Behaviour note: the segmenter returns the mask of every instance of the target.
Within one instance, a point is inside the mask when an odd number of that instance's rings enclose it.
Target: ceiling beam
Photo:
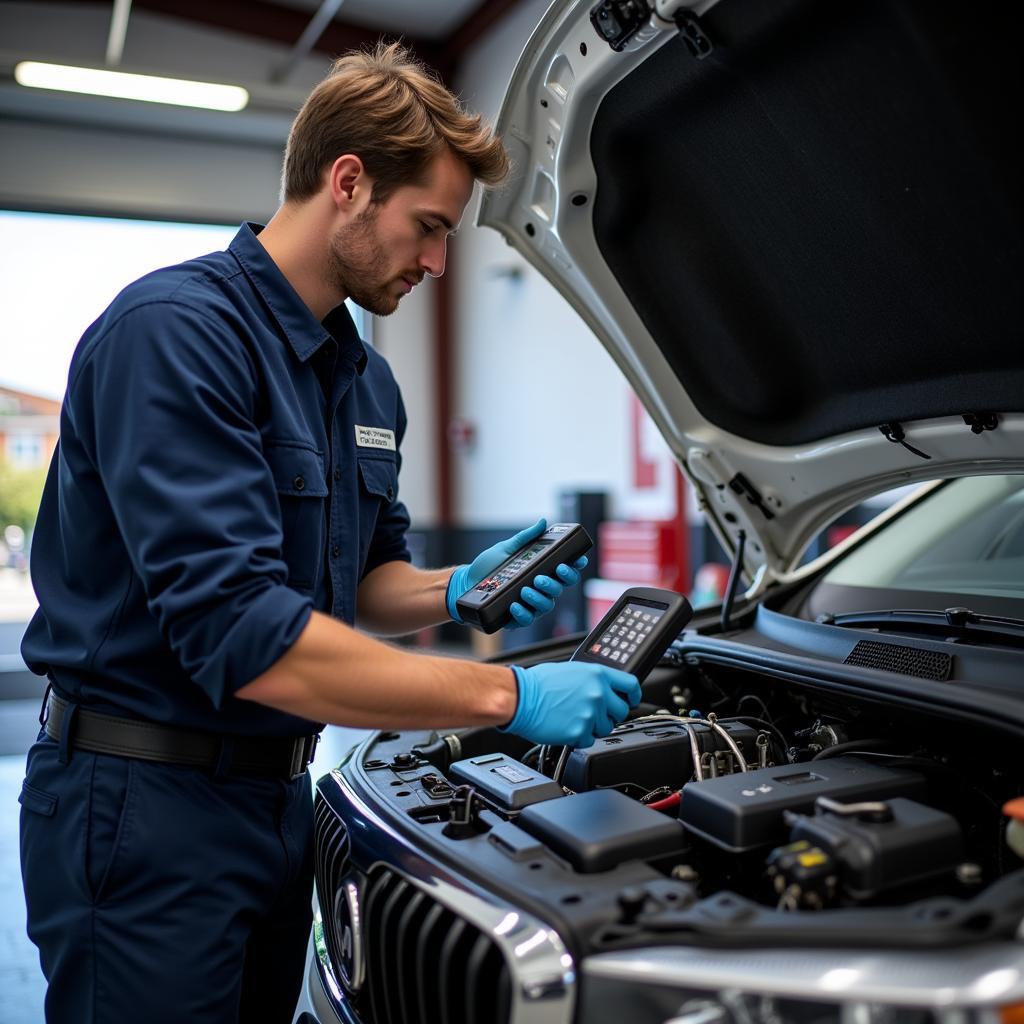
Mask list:
[[[119,65],[122,59],[132,0],[114,0],[106,52],[106,64],[111,67],[115,67]]]
[[[253,37],[293,47],[310,23],[310,12],[262,0],[133,0],[133,9],[169,16],[180,20]],[[388,31],[370,28],[335,19],[325,29],[313,47],[313,51],[333,58],[347,51],[371,46],[381,39],[400,39],[423,61],[437,67],[441,48],[437,42]],[[109,3],[98,4],[93,0],[76,0],[97,7],[109,8]]]
[[[370,47],[380,40],[400,40],[418,57],[439,72],[445,83],[451,85],[456,67],[476,41],[519,4],[522,0],[482,0],[444,40],[429,40],[394,31],[366,27],[335,18],[329,23],[313,47],[313,52],[335,57],[349,50]],[[293,47],[309,25],[309,12],[264,0],[133,0],[133,8]],[[94,0],[63,0],[108,9],[110,3]]]
[[[294,69],[311,51],[334,19],[343,0],[321,0],[321,4],[310,20],[299,39],[294,45],[287,57],[272,73],[271,79],[276,82],[283,82]]]

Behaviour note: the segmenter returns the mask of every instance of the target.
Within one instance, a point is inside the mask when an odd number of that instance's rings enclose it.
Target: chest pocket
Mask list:
[[[265,456],[272,472],[280,507],[283,537],[282,556],[288,567],[288,584],[296,589],[313,590],[321,569],[325,541],[327,484],[322,456],[317,451],[291,443],[269,442],[265,449]]]
[[[394,501],[397,494],[397,468],[394,460],[386,457],[358,456],[360,483],[359,509],[360,521],[360,560],[359,564],[360,576],[365,565],[370,545],[381,509],[386,508]]]

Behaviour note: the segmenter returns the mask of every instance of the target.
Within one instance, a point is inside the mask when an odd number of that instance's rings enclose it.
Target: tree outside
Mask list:
[[[13,525],[20,527],[29,535],[34,525],[47,472],[45,467],[28,469],[14,467],[6,458],[0,457],[0,535],[6,526]]]

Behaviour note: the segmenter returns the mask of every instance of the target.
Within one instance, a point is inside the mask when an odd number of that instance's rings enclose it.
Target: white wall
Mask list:
[[[565,488],[607,489],[612,495],[613,514],[621,503],[631,474],[629,387],[599,342],[564,300],[491,229],[465,228],[454,243],[458,382],[453,412],[478,424],[478,439],[474,450],[458,456],[458,520],[481,525],[527,522],[540,514],[557,514],[556,493]],[[466,104],[494,119],[519,54],[547,6],[546,0],[526,0],[476,45],[461,69],[457,84]]]
[[[434,527],[438,520],[437,455],[435,440],[435,423],[437,412],[434,364],[434,281],[427,277],[415,290],[402,300],[397,311],[389,317],[375,319],[373,329],[373,345],[387,358],[400,385],[408,417],[408,428],[402,447],[402,466],[399,489],[401,498],[408,506],[414,525],[419,528]]]

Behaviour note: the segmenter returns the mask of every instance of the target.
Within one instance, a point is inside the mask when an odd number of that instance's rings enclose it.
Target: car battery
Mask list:
[[[883,800],[901,796],[913,799],[925,796],[926,784],[921,774],[905,769],[890,769],[849,755],[805,763],[765,768],[690,784],[684,789],[679,816],[688,832],[734,854],[784,844],[789,833],[785,812],[805,814],[813,813],[817,798],[823,796],[838,801]]]
[[[666,717],[665,721],[647,720],[619,726],[613,735],[596,740],[591,747],[574,750],[567,760],[562,779],[565,786],[576,792],[629,784],[648,791],[665,786],[678,790],[695,775],[692,751],[687,729],[691,729],[700,753],[730,751],[725,739],[707,725]],[[739,722],[719,723],[738,745],[749,763],[756,761],[756,729]],[[731,752],[725,759],[732,760]]]
[[[790,814],[791,840],[806,840],[830,854],[838,866],[841,887],[853,899],[869,899],[882,892],[915,884],[942,874],[951,874],[964,857],[963,833],[957,821],[947,813],[906,798],[897,797],[880,802],[878,810],[846,808],[839,812],[816,806],[814,815]]]

